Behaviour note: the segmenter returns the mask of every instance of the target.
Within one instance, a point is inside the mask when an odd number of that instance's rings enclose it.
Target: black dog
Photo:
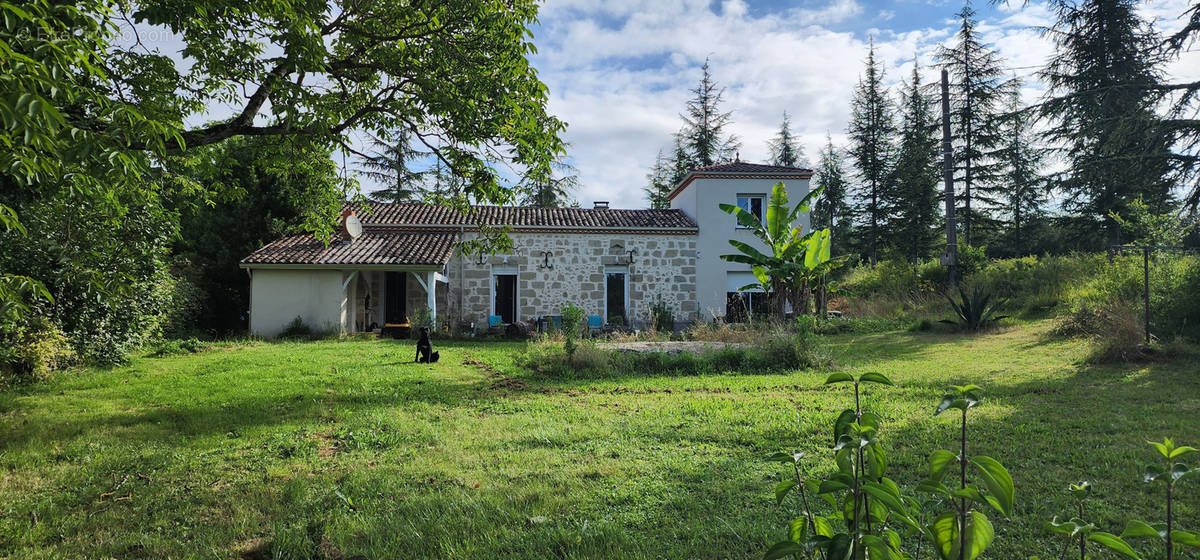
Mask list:
[[[432,350],[432,345],[430,337],[430,327],[422,327],[420,331],[420,338],[416,346],[416,356],[415,361],[419,363],[436,363],[440,357],[439,352]]]

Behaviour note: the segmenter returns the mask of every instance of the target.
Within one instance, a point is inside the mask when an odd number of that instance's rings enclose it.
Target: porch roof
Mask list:
[[[358,239],[351,241],[347,236],[335,236],[327,245],[311,234],[292,236],[275,241],[257,250],[241,261],[242,268],[252,268],[256,265],[307,265],[320,266],[343,265],[392,266],[427,266],[431,268],[441,268],[451,259],[459,235],[453,232],[427,232],[366,230]]]

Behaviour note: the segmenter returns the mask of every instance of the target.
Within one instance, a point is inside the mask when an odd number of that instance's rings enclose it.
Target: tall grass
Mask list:
[[[1179,337],[1200,341],[1200,255],[1158,255],[1151,258],[1149,266],[1151,332],[1157,337],[1165,339]],[[1096,328],[1088,322],[1123,306],[1134,312],[1140,326],[1145,308],[1143,301],[1145,280],[1142,257],[1138,256],[1117,257],[1111,264],[1106,262],[1089,276],[1081,276],[1064,294],[1064,320],[1068,323],[1067,330],[1073,322],[1080,330]]]
[[[543,375],[560,378],[588,378],[618,375],[694,375],[718,373],[754,373],[824,367],[832,366],[832,361],[811,330],[788,328],[772,330],[760,329],[704,328],[702,333],[713,336],[704,340],[725,343],[729,345],[701,352],[627,351],[599,347],[595,340],[586,340],[576,346],[573,352],[567,352],[561,341],[551,337],[543,337],[529,343],[516,361],[520,365]]]

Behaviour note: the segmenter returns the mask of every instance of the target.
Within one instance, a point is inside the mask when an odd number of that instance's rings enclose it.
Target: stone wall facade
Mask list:
[[[626,315],[634,327],[644,327],[650,319],[651,306],[660,301],[670,307],[677,323],[689,323],[697,317],[699,310],[696,298],[696,235],[682,234],[632,233],[514,232],[509,234],[515,247],[512,254],[486,257],[470,256],[454,257],[447,266],[446,273],[450,280],[445,292],[438,290],[439,318],[456,322],[473,322],[479,329],[487,324],[487,316],[493,314],[493,273],[513,273],[517,275],[517,320],[524,321],[547,315],[559,315],[563,306],[569,303],[579,306],[589,315],[603,315],[605,302],[605,272],[624,268],[627,272],[628,287]],[[552,253],[547,262],[544,252]]]

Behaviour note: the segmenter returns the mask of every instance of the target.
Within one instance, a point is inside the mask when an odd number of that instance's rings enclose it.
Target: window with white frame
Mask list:
[[[737,196],[736,203],[738,207],[756,217],[761,223],[765,218],[765,195],[757,194],[741,194]],[[742,228],[746,227],[739,223],[737,227]]]

